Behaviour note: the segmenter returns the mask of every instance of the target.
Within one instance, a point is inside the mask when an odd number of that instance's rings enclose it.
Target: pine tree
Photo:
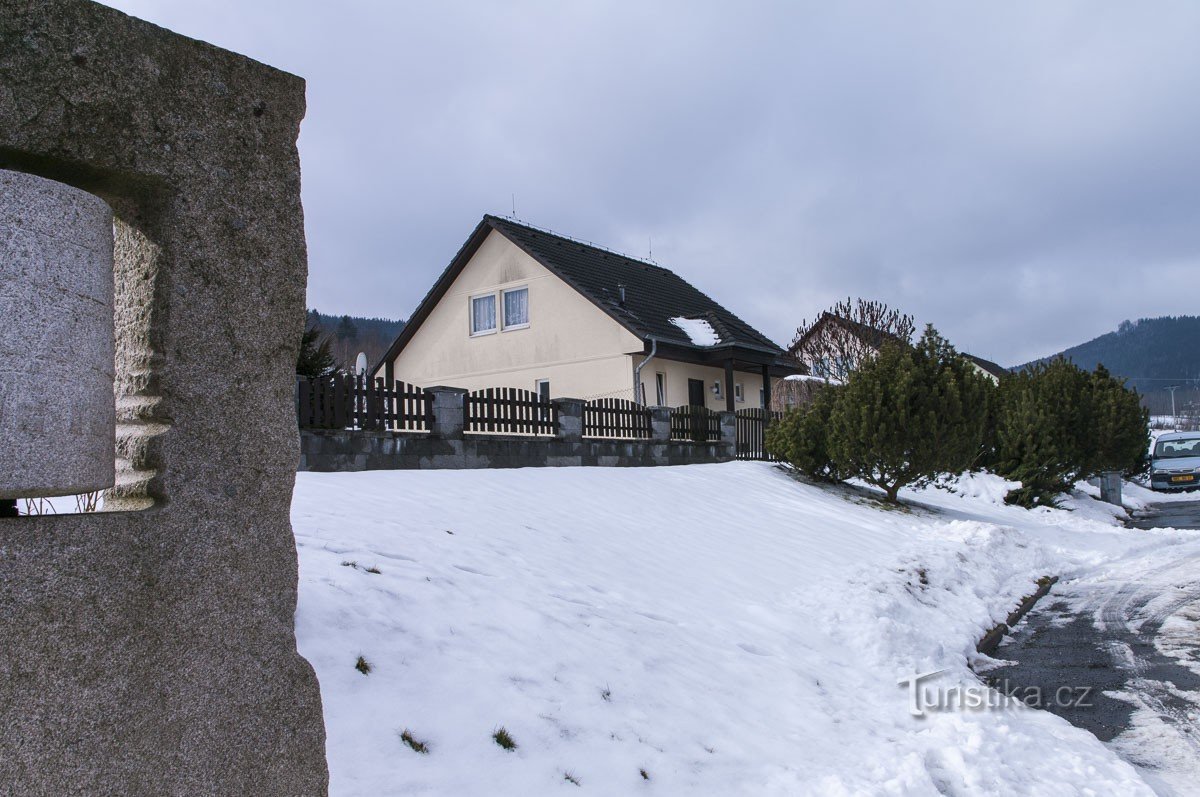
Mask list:
[[[818,481],[838,482],[841,477],[832,461],[828,446],[828,430],[829,420],[839,388],[825,385],[814,393],[811,401],[799,406],[789,408],[780,419],[769,426],[765,434],[765,447],[768,452],[790,464],[802,473]]]
[[[339,340],[345,340],[357,338],[358,334],[357,326],[349,315],[343,315],[338,324],[336,331],[336,335]]]
[[[976,372],[930,325],[915,348],[898,343],[885,343],[877,356],[860,367],[837,394],[829,419],[828,448],[835,470],[847,476],[856,476],[884,490],[889,501],[896,501],[899,488],[911,484],[921,484],[944,472],[959,472],[978,462],[983,447],[991,381]]]
[[[311,378],[324,378],[335,372],[338,368],[336,360],[330,351],[331,343],[330,337],[323,334],[320,327],[315,325],[307,328],[302,336],[296,367],[296,375]]]
[[[1126,386],[1124,380],[1112,376],[1103,365],[1098,365],[1091,378],[1093,420],[1091,438],[1094,444],[1086,475],[1094,475],[1108,471],[1117,471],[1131,475],[1142,471],[1148,463],[1149,437],[1149,411],[1142,406],[1140,397],[1136,391]]]
[[[1069,489],[1072,483],[1087,474],[1097,456],[1096,431],[1093,421],[1093,388],[1088,374],[1064,359],[1058,358],[1046,363],[1039,363],[1016,374],[1001,385],[996,420],[996,471],[1002,475],[1022,483],[1021,487],[1009,492],[1006,501],[1029,507],[1053,502],[1055,496]]]

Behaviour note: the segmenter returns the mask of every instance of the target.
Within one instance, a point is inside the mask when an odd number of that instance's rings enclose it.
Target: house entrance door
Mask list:
[[[691,406],[705,406],[705,384],[703,380],[695,379],[688,379],[688,404]]]

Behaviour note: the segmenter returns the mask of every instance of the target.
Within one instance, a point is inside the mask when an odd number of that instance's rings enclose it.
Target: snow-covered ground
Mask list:
[[[1194,532],[1130,531],[1116,526],[1119,511],[1077,492],[1061,508],[1029,511],[1003,505],[1004,482],[992,476],[965,476],[952,486],[905,493],[909,510],[885,509],[865,491],[805,485],[767,463],[737,463],[642,469],[587,468],[299,474],[293,512],[302,575],[296,625],[300,650],[315,666],[324,695],[332,795],[451,794],[523,795],[585,792],[604,795],[979,794],[1132,795],[1152,793],[1137,772],[1091,735],[1048,713],[1024,708],[947,708],[916,717],[903,678],[945,669],[924,686],[942,696],[977,691],[974,644],[1047,574],[1070,576],[1131,557],[1163,557],[1199,538]],[[505,751],[492,740],[498,728],[508,730],[518,747]],[[417,753],[401,740],[404,732],[429,750]]]

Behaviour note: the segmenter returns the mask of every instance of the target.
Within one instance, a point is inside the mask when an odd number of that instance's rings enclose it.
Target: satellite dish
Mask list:
[[[355,372],[360,375],[366,374],[368,367],[367,357],[364,351],[357,354]]]

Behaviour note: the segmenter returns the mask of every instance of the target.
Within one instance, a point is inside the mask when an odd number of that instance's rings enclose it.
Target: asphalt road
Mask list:
[[[997,689],[1056,714],[1089,731],[1141,769],[1148,783],[1163,795],[1200,795],[1200,590],[1200,545],[1187,545],[1178,559],[1166,561],[1161,557],[1128,560],[1089,577],[1056,586],[1017,627],[995,655],[1014,664],[989,671],[983,677]],[[1200,529],[1200,501],[1158,505],[1153,512],[1130,523],[1139,528],[1167,527]]]
[[[1184,529],[1200,529],[1200,497],[1195,501],[1160,504],[1156,505],[1152,512],[1138,516],[1129,521],[1128,525],[1138,528],[1157,528],[1168,527]]]

